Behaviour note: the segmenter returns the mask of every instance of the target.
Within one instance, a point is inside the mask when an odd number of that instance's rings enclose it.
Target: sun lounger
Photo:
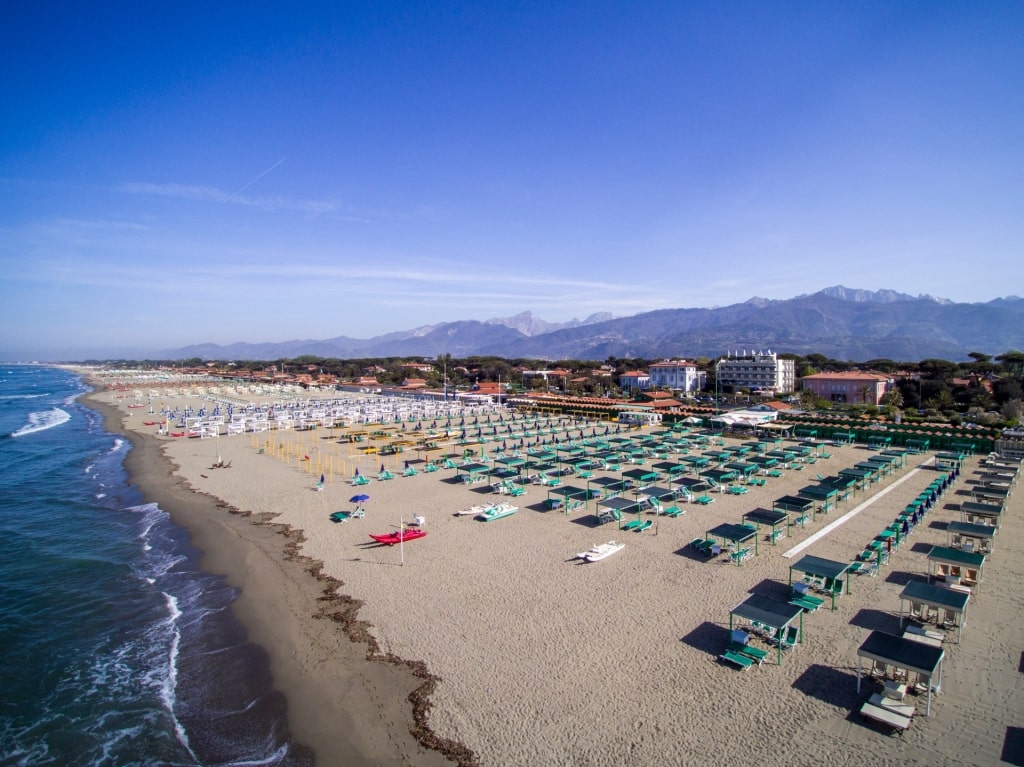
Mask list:
[[[352,486],[357,486],[366,485],[370,483],[370,479],[363,475],[359,475],[354,477],[352,481]]]
[[[714,498],[707,495],[703,495],[698,497],[694,498],[694,502],[702,505],[706,505],[710,504],[714,502]]]
[[[768,656],[769,652],[760,648],[753,647],[744,642],[732,640],[727,648],[727,652],[730,652],[742,655],[754,661],[760,666]]]
[[[821,604],[817,602],[813,602],[805,598],[797,596],[793,596],[789,601],[790,604],[800,607],[806,612],[814,612],[821,607]]]
[[[627,522],[622,525],[621,529],[625,531],[632,531],[636,530],[643,524],[642,520],[636,519],[638,520],[631,520]]]
[[[654,523],[650,520],[646,520],[632,529],[635,532],[642,532],[650,528]]]
[[[674,505],[669,507],[661,509],[661,514],[673,518],[685,513],[685,511],[678,506]]]
[[[727,650],[719,656],[720,659],[735,666],[740,670],[745,671],[752,667],[756,663],[753,659],[739,653]]]
[[[742,485],[733,485],[728,488],[727,493],[734,495],[740,495],[744,494],[748,492],[748,488]]]
[[[875,705],[869,702],[865,702],[861,708],[860,713],[867,718],[886,725],[896,731],[901,733],[910,727],[911,718],[902,715],[883,707]]]

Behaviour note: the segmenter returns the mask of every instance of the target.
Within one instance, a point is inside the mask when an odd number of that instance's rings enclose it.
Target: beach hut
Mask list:
[[[910,604],[909,616],[922,622],[927,622],[931,616],[931,610],[925,611],[924,608],[932,608],[934,612],[934,620],[938,626],[957,627],[957,642],[961,642],[967,604],[970,597],[969,593],[918,580],[911,580],[900,594],[900,627],[903,628],[904,614],[904,601]],[[940,619],[939,610],[945,614]]]
[[[987,525],[966,522],[952,521],[947,524],[947,546],[987,554],[992,552],[992,541],[997,528]]]
[[[997,527],[999,524],[1003,510],[1002,505],[991,504],[987,504],[965,501],[960,503],[961,520],[969,522],[976,522]]]
[[[858,649],[857,682],[857,692],[860,693],[863,674],[862,663],[864,659],[880,664],[887,669],[891,665],[894,670],[894,682],[901,680],[900,671],[917,673],[920,684],[927,688],[926,715],[930,715],[931,694],[933,689],[937,692],[941,686],[941,665],[945,654],[942,648],[911,639],[895,636],[877,630],[872,632]]]
[[[930,578],[944,581],[948,584],[959,585],[978,588],[982,579],[982,570],[986,557],[983,553],[970,552],[955,548],[943,546],[933,546],[927,557],[928,563],[928,574]]]
[[[836,597],[844,593],[849,593],[849,570],[851,564],[822,558],[810,555],[806,555],[789,567],[789,582],[792,589],[794,571],[802,574],[804,581],[824,592],[828,593],[831,597],[831,610],[836,610]],[[845,575],[845,586],[843,581]]]

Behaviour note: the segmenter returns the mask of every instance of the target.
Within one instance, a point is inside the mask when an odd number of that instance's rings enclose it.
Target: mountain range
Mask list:
[[[566,323],[548,323],[528,312],[505,318],[448,322],[362,339],[341,336],[320,340],[297,340],[275,343],[201,344],[158,353],[159,359],[270,360],[310,355],[327,358],[433,357],[449,352],[453,357],[490,356],[513,358],[603,360],[609,358],[715,357],[729,353],[764,351],[805,355],[816,353],[834,359],[856,361],[885,358],[897,361],[916,361],[933,358],[964,362],[973,351],[995,356],[1007,351],[1024,349],[1024,299],[1014,296],[969,305],[927,295],[913,296],[886,289],[874,291],[837,286],[785,300],[755,298],[725,307],[663,309],[620,318],[604,312]]]

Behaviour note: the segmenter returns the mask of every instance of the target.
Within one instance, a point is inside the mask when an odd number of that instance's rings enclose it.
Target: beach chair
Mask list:
[[[633,531],[639,533],[643,532],[650,528],[654,524],[652,520],[645,520],[640,524],[633,528]]]
[[[795,626],[787,626],[784,632],[778,638],[778,642],[783,651],[792,650],[796,648],[798,644],[799,634],[799,628]]]
[[[743,630],[733,630],[731,633],[731,639],[727,651],[739,654],[749,658],[754,661],[760,666],[770,653],[760,648],[753,647],[748,644],[749,637]]]
[[[354,477],[351,484],[354,486],[360,486],[369,484],[371,480],[364,475],[361,474]]]
[[[419,473],[414,467],[410,466],[405,468],[402,474],[403,477],[408,477],[415,476]]]
[[[625,523],[620,528],[625,531],[635,531],[639,529],[643,525],[643,521],[639,519],[631,520]]]
[[[729,494],[736,495],[740,495],[744,494],[748,492],[748,488],[742,485],[730,485],[727,491]]]
[[[510,483],[507,486],[507,492],[510,496],[515,497],[519,497],[525,494],[526,490],[524,487]]]
[[[428,462],[424,467],[424,471],[428,473],[432,473],[439,470],[438,466],[432,462]]]
[[[677,505],[673,505],[663,509],[661,513],[665,516],[675,518],[686,512]]]
[[[708,505],[714,502],[714,498],[706,494],[693,499],[695,503],[702,505]]]
[[[857,575],[866,575],[873,577],[877,575],[878,570],[877,563],[873,562],[868,562],[858,561],[851,564],[851,565],[848,571]]]

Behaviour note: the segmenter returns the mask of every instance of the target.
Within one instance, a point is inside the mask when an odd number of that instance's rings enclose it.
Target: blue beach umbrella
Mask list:
[[[362,504],[366,502],[370,499],[370,496],[366,494],[358,494],[350,498],[350,503]]]

